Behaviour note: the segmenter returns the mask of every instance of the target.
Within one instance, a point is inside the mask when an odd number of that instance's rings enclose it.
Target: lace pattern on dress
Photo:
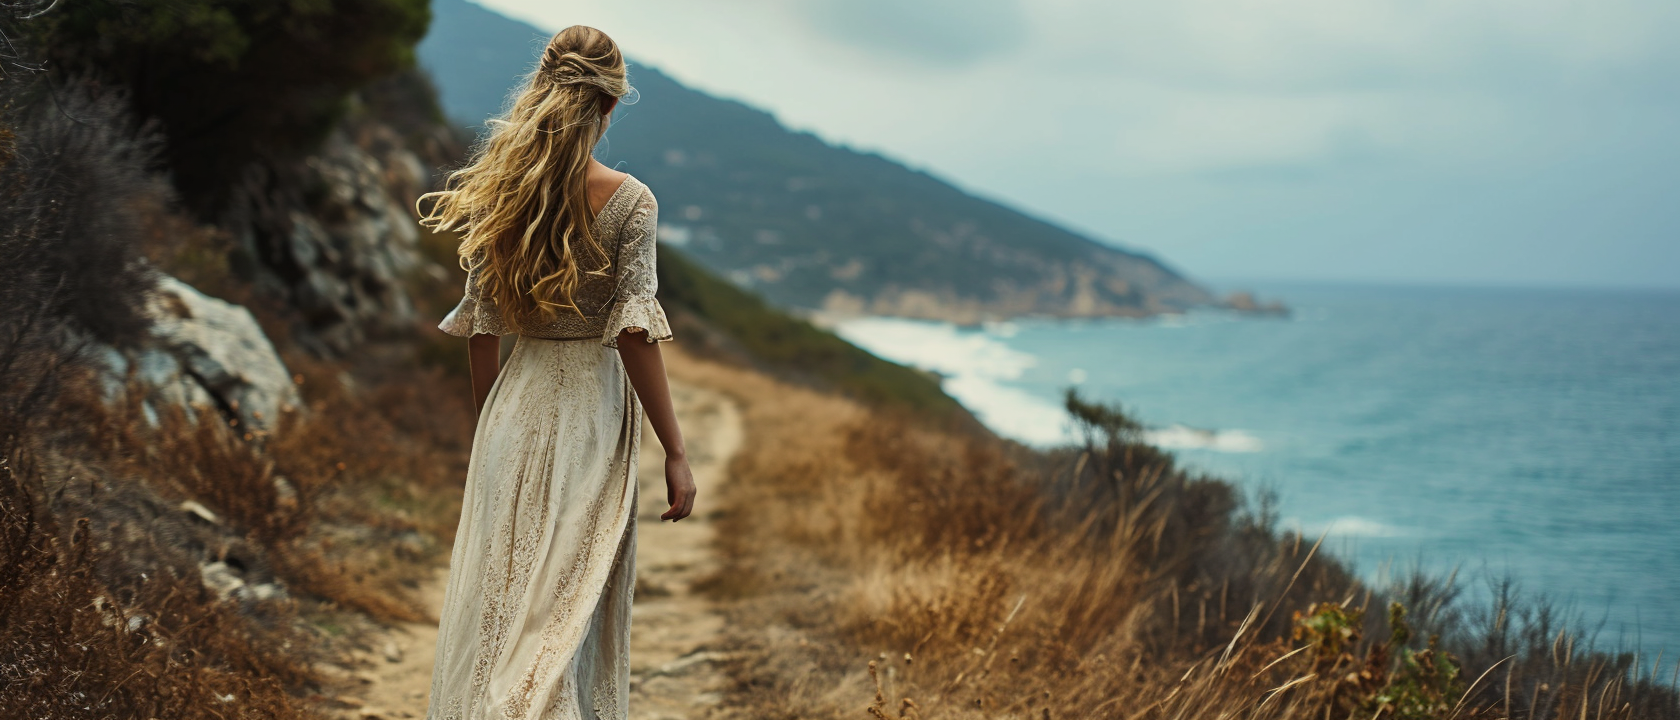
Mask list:
[[[615,353],[592,343],[555,342],[521,337],[488,400],[478,434],[440,631],[431,716],[437,720],[580,718],[622,720],[627,710],[629,611],[634,584],[635,480],[643,415]]]
[[[619,249],[618,266],[621,272],[613,303],[604,323],[602,342],[609,347],[616,347],[619,334],[625,330],[644,333],[647,343],[671,340],[672,335],[666,315],[656,298],[657,288],[657,204],[650,192],[639,200],[627,223]]]

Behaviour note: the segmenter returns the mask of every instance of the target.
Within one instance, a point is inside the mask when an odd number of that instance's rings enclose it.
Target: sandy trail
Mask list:
[[[721,567],[712,542],[714,530],[707,511],[727,477],[727,464],[743,439],[739,407],[721,393],[673,380],[673,397],[700,492],[695,515],[679,523],[660,523],[659,516],[667,507],[663,478],[664,454],[650,428],[645,428],[641,463],[636,597],[632,613],[631,719],[660,720],[704,717],[720,702],[724,679],[716,663],[721,659],[722,618],[709,601],[690,590],[694,582]],[[425,717],[437,632],[435,623],[405,623],[392,628],[372,642],[376,652],[361,658],[361,668],[354,674],[361,687],[343,700],[358,707],[342,711],[341,718],[394,720]],[[428,613],[435,617],[442,607],[446,575],[442,569],[420,591]]]

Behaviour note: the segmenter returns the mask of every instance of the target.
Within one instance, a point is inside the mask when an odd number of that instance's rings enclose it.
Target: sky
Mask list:
[[[604,29],[638,62],[654,66],[695,88],[771,111],[783,124],[934,173],[962,188],[1117,245],[1148,251],[1199,279],[1680,288],[1680,41],[1680,1],[1664,0],[713,0],[480,0],[483,5],[551,31],[577,22]]]

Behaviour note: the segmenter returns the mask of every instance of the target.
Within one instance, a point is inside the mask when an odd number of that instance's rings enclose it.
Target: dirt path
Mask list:
[[[631,719],[662,720],[705,717],[720,701],[723,678],[716,665],[721,655],[722,620],[706,599],[690,591],[692,584],[720,566],[711,542],[713,532],[706,501],[718,497],[717,488],[727,480],[727,463],[742,440],[742,424],[737,406],[723,394],[691,385],[673,382],[673,396],[700,491],[696,515],[677,524],[661,523],[658,516],[666,509],[663,475],[664,454],[650,429],[645,429],[641,461],[637,589],[632,618]],[[342,711],[341,718],[399,720],[425,717],[436,639],[434,623],[408,623],[391,629],[372,643],[377,651],[361,658],[360,668],[353,673],[361,688],[346,703],[360,706]],[[436,616],[442,605],[446,574],[441,570],[420,590],[429,614]]]

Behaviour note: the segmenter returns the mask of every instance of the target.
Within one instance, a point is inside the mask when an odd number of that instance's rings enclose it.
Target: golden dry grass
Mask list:
[[[1315,556],[1312,540],[1275,534],[1263,518],[1246,515],[1219,481],[1185,475],[1166,454],[1119,439],[1064,452],[1036,453],[990,438],[936,431],[838,398],[782,384],[755,373],[675,355],[672,374],[731,394],[743,406],[748,440],[733,463],[734,481],[722,499],[720,536],[731,566],[706,584],[733,619],[732,713],[740,717],[1021,718],[1680,717],[1672,689],[1630,673],[1625,658],[1559,650],[1546,658],[1524,649],[1511,662],[1467,666],[1400,615],[1386,623],[1384,599],[1359,585],[1337,563]]]
[[[307,638],[288,622],[291,607],[278,601],[251,608],[221,600],[199,580],[195,565],[180,562],[179,549],[149,546],[148,528],[112,521],[115,516],[148,514],[153,496],[88,464],[56,457],[37,463],[33,451],[13,444],[0,463],[0,680],[0,704],[16,717],[43,718],[169,717],[194,719],[312,717],[310,706],[297,693],[318,680],[308,667]]]

